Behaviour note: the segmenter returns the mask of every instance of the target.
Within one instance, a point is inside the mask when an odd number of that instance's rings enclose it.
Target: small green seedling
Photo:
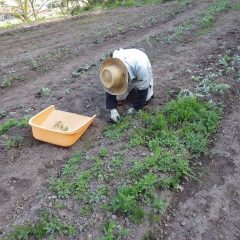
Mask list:
[[[38,95],[47,97],[51,95],[51,90],[47,87],[42,87],[38,93]]]
[[[14,148],[18,148],[22,146],[23,144],[23,137],[18,135],[17,136],[9,137],[5,137],[4,139],[4,143],[3,143],[6,149],[7,147],[7,149]]]
[[[103,158],[107,157],[109,152],[108,153],[108,149],[104,148],[101,148],[99,152],[99,157]]]

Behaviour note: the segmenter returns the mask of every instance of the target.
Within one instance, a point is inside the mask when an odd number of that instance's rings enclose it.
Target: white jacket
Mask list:
[[[129,86],[137,88],[138,90],[142,90],[146,89],[150,86],[153,86],[153,81],[152,68],[149,60],[146,54],[143,52],[137,49],[118,49],[120,50],[115,50],[113,53],[113,58],[117,58],[119,59],[124,63],[128,70],[130,78],[129,82]]]

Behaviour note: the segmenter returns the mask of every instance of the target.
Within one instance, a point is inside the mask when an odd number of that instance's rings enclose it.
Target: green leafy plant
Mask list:
[[[82,173],[77,176],[73,184],[73,193],[78,199],[83,200],[86,198],[87,191],[88,189],[88,185],[90,181],[93,177],[93,175],[91,171],[90,170],[86,170],[82,172]]]
[[[135,222],[139,222],[143,216],[139,202],[154,198],[156,191],[159,187],[166,188],[177,188],[182,177],[185,176],[191,176],[189,162],[190,156],[198,156],[203,153],[206,153],[207,145],[210,134],[214,133],[219,122],[221,112],[216,106],[209,102],[203,102],[192,96],[188,96],[174,100],[166,104],[162,111],[156,111],[151,114],[147,113],[139,113],[143,125],[147,124],[147,128],[143,127],[138,129],[138,135],[133,131],[130,139],[139,139],[139,136],[143,135],[145,136],[139,144],[148,146],[152,153],[142,161],[135,161],[133,166],[129,173],[133,180],[132,184],[121,186],[117,191],[116,196],[111,200],[112,211],[129,215],[130,219]],[[164,203],[159,200],[152,201],[154,213],[162,211]],[[161,178],[158,173],[163,173],[166,175]]]
[[[106,185],[99,185],[94,192],[91,193],[89,198],[89,202],[92,203],[98,203],[102,201],[102,200],[106,198],[108,190],[108,189]]]
[[[108,150],[105,148],[101,148],[99,152],[99,156],[102,158],[104,158],[108,156]]]
[[[8,149],[13,148],[18,148],[23,145],[23,137],[18,135],[11,137],[5,137],[4,140],[4,144],[3,142],[4,146]]]
[[[81,212],[79,213],[86,217],[89,217],[93,212],[93,206],[89,203],[87,204],[85,204],[79,211]]]
[[[18,119],[10,119],[6,120],[3,124],[0,124],[0,135],[2,135],[8,132],[9,130],[10,129],[14,127],[22,128],[26,128],[28,126],[28,122],[31,117],[30,116],[26,116],[21,119],[17,120]]]
[[[240,3],[233,3],[235,4],[231,4],[231,8],[237,11],[240,11]]]
[[[20,226],[15,226],[13,232],[9,235],[8,239],[11,240],[25,240],[33,238],[36,239],[40,239],[38,240],[44,239],[48,236],[52,236],[56,234],[60,234],[61,233],[70,236],[74,236],[76,233],[76,229],[74,225],[70,224],[64,224],[58,217],[54,216],[48,212],[44,211],[45,212],[42,212],[39,218],[36,223],[28,223],[24,225]]]
[[[115,156],[112,158],[110,164],[109,162],[109,167],[111,170],[115,170],[120,168],[122,165],[124,161],[124,157],[122,155],[118,155],[116,156]]]
[[[152,209],[153,213],[158,213],[163,214],[164,211],[166,206],[166,202],[161,199],[157,198],[154,198],[152,205],[153,207]]]
[[[0,85],[0,87],[5,88],[10,87],[12,85],[14,78],[13,77],[9,77],[5,76],[1,82]]]
[[[47,87],[42,87],[39,92],[38,91],[39,96],[43,96],[47,97],[50,96],[52,91]]]
[[[154,233],[150,231],[144,236],[143,240],[155,240],[158,238],[156,238]]]
[[[65,198],[71,195],[72,195],[74,187],[73,182],[67,181],[68,180],[56,179],[53,178],[49,180],[49,184],[51,189],[56,193],[58,197],[63,198]]]
[[[64,166],[63,171],[63,175],[70,176],[74,176],[72,175],[76,174],[78,168],[78,164],[84,159],[84,153],[80,152],[77,152],[72,155],[72,156],[68,161],[66,165]]]
[[[31,65],[32,70],[37,70],[39,66],[39,64],[35,58],[31,55],[28,57],[28,60]]]
[[[117,225],[117,223],[113,220],[109,220],[111,221],[108,221],[104,224],[102,229],[104,236],[101,238],[99,239],[104,240],[121,240],[125,239],[128,234],[128,230],[122,227]]]
[[[112,140],[118,140],[124,135],[125,131],[131,127],[132,125],[132,117],[130,116],[126,116],[128,117],[124,117],[121,121],[116,124],[112,125],[109,127],[104,131],[104,135],[108,138]]]
[[[231,62],[232,61],[232,57],[228,55],[224,55],[221,59],[220,58],[218,62],[221,66],[222,65],[226,67],[228,67],[228,66]]]
[[[105,235],[102,239],[107,240],[113,240],[115,239],[114,234],[114,230],[116,229],[116,225],[115,221],[112,220],[108,222],[104,225],[103,230],[103,231]]]
[[[65,206],[64,204],[60,202],[56,202],[54,206],[54,208],[58,209],[62,209],[66,207]]]

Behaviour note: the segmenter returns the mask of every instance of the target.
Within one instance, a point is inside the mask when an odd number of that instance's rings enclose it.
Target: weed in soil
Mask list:
[[[38,69],[39,68],[39,64],[36,59],[32,56],[30,55],[27,60],[28,61],[30,65],[32,70],[34,71]]]
[[[223,55],[225,56],[219,56],[218,65],[217,64],[218,69],[214,72],[210,72],[207,74],[203,76],[193,76],[190,78],[194,81],[199,82],[196,89],[194,90],[193,94],[202,97],[210,96],[213,93],[223,94],[224,92],[230,88],[230,85],[226,83],[218,83],[214,82],[214,78],[221,76],[226,76],[231,74],[236,75],[235,79],[239,78],[237,76],[238,70],[238,66],[240,62],[240,59],[238,55],[234,55],[232,56],[228,54]]]
[[[3,88],[10,87],[12,85],[13,79],[12,77],[4,77],[2,81],[0,86]]]
[[[0,82],[0,87],[4,89],[10,87],[11,87],[15,80],[16,81],[25,81],[25,77],[24,76],[16,75],[12,75],[12,73],[9,74],[4,76],[2,80]]]
[[[240,11],[240,3],[234,3],[236,4],[232,4],[231,8],[235,10],[236,11]]]
[[[90,216],[93,212],[93,206],[89,203],[87,204],[86,204],[79,210],[80,214],[86,217],[90,217]]]
[[[228,0],[220,0],[216,1],[212,4],[206,9],[201,11],[200,14],[196,17],[177,26],[175,31],[169,35],[170,34],[165,34],[161,33],[157,35],[151,36],[144,40],[149,46],[153,47],[155,41],[157,42],[161,41],[166,44],[170,44],[174,42],[175,41],[183,41],[187,34],[192,33],[192,31],[197,31],[197,34],[203,34],[207,32],[213,25],[215,21],[217,14],[226,10],[230,8],[231,6]],[[161,51],[156,51],[154,57],[156,60],[161,53]],[[190,4],[186,3],[186,7]],[[151,61],[154,62],[154,59]]]
[[[48,236],[52,236],[52,237],[57,234],[63,234],[69,236],[74,236],[76,232],[76,229],[74,225],[70,224],[64,224],[58,217],[54,216],[47,211],[43,211],[40,215],[39,219],[34,223],[28,223],[22,226],[15,226],[14,230],[6,240],[17,240],[36,239],[40,239],[38,240],[44,239]]]
[[[5,111],[0,111],[0,120],[6,117],[7,116],[7,112]]]
[[[101,148],[99,152],[99,156],[100,158],[104,158],[108,156],[108,150],[105,148]]]
[[[52,91],[50,91],[52,90],[47,87],[43,87],[38,91],[37,96],[39,97],[43,97],[43,96],[47,97],[50,96]]]
[[[109,127],[105,130],[104,135],[108,138],[112,140],[118,140],[123,136],[127,129],[129,129],[132,125],[131,121],[132,117],[130,116],[128,116],[126,117],[116,124]]]
[[[115,240],[113,239],[119,240],[124,239],[128,234],[128,230],[118,225],[117,224],[114,220],[109,220],[111,221],[106,222],[103,227],[102,229],[104,236],[98,240]]]
[[[6,149],[17,148],[18,148],[23,145],[23,137],[22,137],[18,135],[11,137],[4,136],[4,140],[3,144]]]
[[[6,120],[3,124],[0,125],[0,135],[2,135],[8,132],[8,130],[14,127],[22,128],[26,128],[28,126],[28,122],[30,118],[30,116],[26,116],[21,119],[19,120],[14,119],[10,119]]]

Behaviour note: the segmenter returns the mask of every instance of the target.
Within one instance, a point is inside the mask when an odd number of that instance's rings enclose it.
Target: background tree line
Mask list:
[[[106,8],[124,6],[135,6],[148,3],[154,3],[167,1],[169,0],[11,0],[15,3],[11,5],[11,14],[15,17],[19,19],[24,22],[35,20],[39,20],[41,13],[46,12],[52,9],[58,9],[64,15],[76,15],[82,13],[80,12],[89,11],[99,8]],[[8,6],[8,0],[0,0],[0,6]]]

